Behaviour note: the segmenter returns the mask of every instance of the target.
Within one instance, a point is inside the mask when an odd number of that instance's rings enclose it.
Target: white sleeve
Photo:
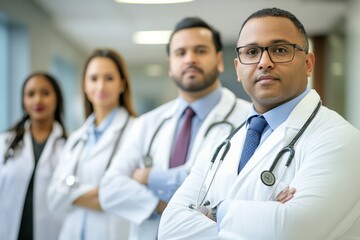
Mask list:
[[[159,239],[204,239],[208,240],[217,239],[218,232],[216,223],[208,218],[203,214],[193,209],[188,208],[190,204],[195,204],[196,199],[201,187],[206,171],[209,167],[210,159],[207,153],[212,152],[210,149],[206,148],[198,154],[199,157],[196,162],[189,175],[170,201],[161,218],[159,230]]]
[[[75,167],[76,162],[70,162],[73,151],[73,141],[71,140],[66,143],[63,151],[59,155],[59,160],[55,170],[50,184],[47,193],[47,201],[49,209],[54,212],[62,212],[71,210],[73,206],[73,202],[78,198],[84,194],[97,187],[97,186],[91,184],[85,183],[79,183],[77,187],[72,188],[68,187],[64,184],[64,180],[66,176],[73,175],[73,170]]]
[[[143,138],[141,128],[142,126],[138,119],[136,119],[129,134],[126,136],[128,137],[124,144],[114,158],[108,170],[100,183],[99,196],[100,203],[104,211],[112,213],[124,218],[132,222],[139,224],[148,218],[154,211],[159,201],[159,199],[145,186],[132,179],[131,177],[134,170],[140,167],[140,162],[142,159]]]

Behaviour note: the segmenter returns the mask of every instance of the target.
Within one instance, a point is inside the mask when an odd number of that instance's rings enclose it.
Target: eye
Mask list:
[[[277,45],[279,46],[274,46],[272,51],[274,54],[281,55],[286,55],[289,51],[289,47],[286,45]]]
[[[45,96],[49,96],[50,95],[50,91],[47,89],[43,89],[41,92],[42,95]]]
[[[88,79],[93,82],[97,81],[97,76],[95,75],[91,75]]]
[[[202,47],[198,47],[200,48],[197,48],[195,52],[200,55],[205,54],[208,52],[206,48]]]
[[[114,77],[112,75],[108,74],[107,75],[106,74],[104,78],[106,81],[110,81],[114,80]]]
[[[186,51],[183,49],[179,49],[175,51],[174,50],[174,54],[176,57],[180,57],[185,55]]]
[[[31,90],[31,91],[26,92],[25,96],[29,97],[33,97],[35,95],[35,91]]]
[[[250,48],[245,48],[244,51],[246,55],[251,57],[252,56],[256,56],[260,54],[261,50],[259,48],[253,47],[248,47]]]

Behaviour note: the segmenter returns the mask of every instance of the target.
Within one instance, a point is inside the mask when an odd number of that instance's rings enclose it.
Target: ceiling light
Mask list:
[[[122,3],[139,4],[169,4],[180,3],[191,2],[195,0],[114,0],[117,2]]]
[[[167,44],[171,35],[172,31],[138,31],[140,32],[136,32],[133,36],[133,41],[137,44]]]

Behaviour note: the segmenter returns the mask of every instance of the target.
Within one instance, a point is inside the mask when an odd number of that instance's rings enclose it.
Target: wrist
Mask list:
[[[211,207],[210,213],[212,218],[216,223],[217,221],[217,213],[218,205],[214,206],[212,209]]]

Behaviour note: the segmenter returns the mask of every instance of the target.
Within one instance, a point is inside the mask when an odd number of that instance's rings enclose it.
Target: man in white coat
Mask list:
[[[161,214],[168,201],[187,176],[200,150],[213,138],[229,134],[233,127],[245,119],[248,113],[249,103],[236,97],[231,91],[222,87],[218,75],[223,71],[222,46],[219,32],[198,18],[187,18],[178,23],[171,37],[168,47],[169,64],[169,75],[174,81],[178,88],[179,94],[178,98],[159,107],[142,116],[134,123],[133,130],[102,180],[99,194],[101,206],[104,210],[115,214],[131,221],[130,239],[144,239],[149,240],[157,238],[158,226]],[[180,133],[185,121],[184,112],[190,107],[194,113],[190,119],[190,137],[185,147],[181,147],[180,153],[173,154],[175,146],[181,146],[175,140]],[[185,161],[173,166],[172,155],[178,157],[183,153],[187,154],[183,156]]]
[[[251,239],[283,240],[312,239],[318,240],[331,239],[360,239],[360,185],[360,147],[360,133],[338,114],[321,105],[320,96],[307,86],[307,77],[311,76],[315,59],[313,54],[309,52],[307,36],[304,27],[294,15],[281,9],[274,8],[261,10],[251,15],[243,24],[238,38],[236,51],[238,56],[234,61],[239,80],[253,101],[246,123],[230,140],[231,147],[220,166],[221,151],[207,175],[206,170],[214,151],[211,145],[199,156],[189,176],[172,198],[162,216],[159,231],[159,239]],[[249,149],[247,133],[252,131],[252,117],[265,122],[260,138],[260,143],[247,163],[242,161],[243,149]],[[292,199],[284,203],[273,201],[276,194],[287,187],[294,187],[297,191]],[[278,153],[293,140],[295,152],[291,153],[289,146],[276,164],[275,160]]]

